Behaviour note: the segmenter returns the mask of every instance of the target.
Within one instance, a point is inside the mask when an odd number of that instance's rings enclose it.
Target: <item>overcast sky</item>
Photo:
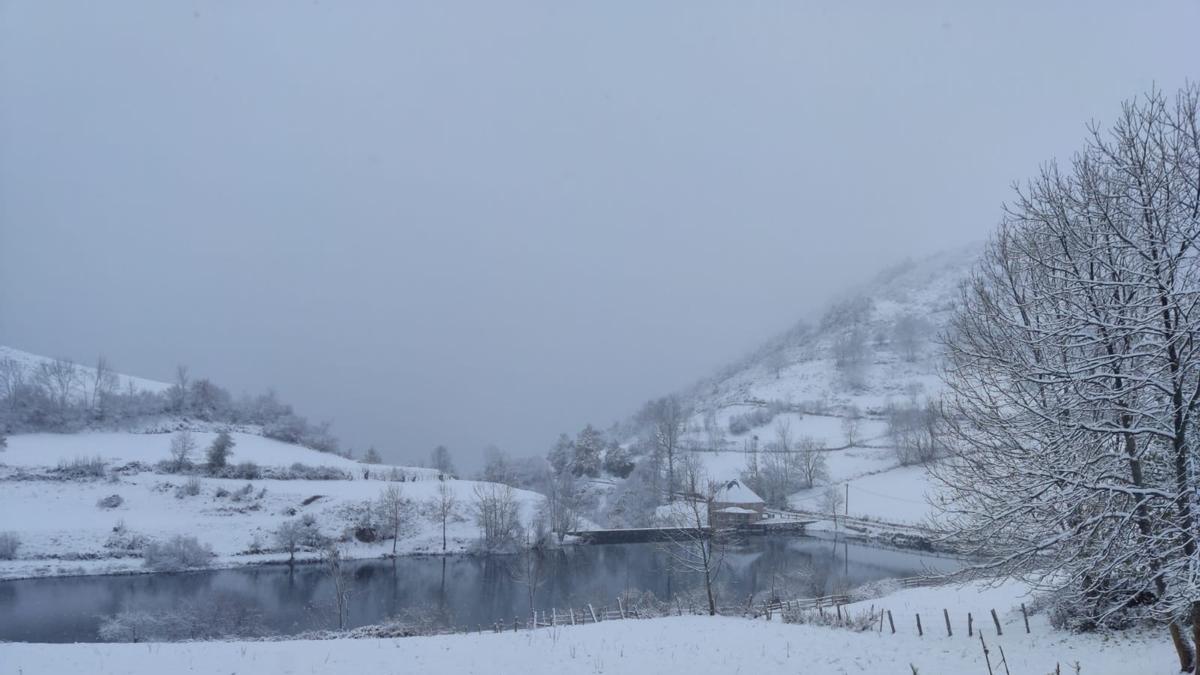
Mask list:
[[[830,294],[902,259],[984,238],[1013,182],[1080,145],[1088,119],[1112,119],[1121,100],[1157,84],[1170,91],[1200,74],[1200,5],[1195,2],[1132,3],[560,2],[70,2],[0,0],[0,344],[87,361],[104,352],[122,371],[167,380],[178,362],[239,392],[274,388],[312,418],[331,418],[346,445],[375,444],[391,460],[422,458],[435,443],[447,443],[466,465],[491,441],[517,454],[542,453],[558,432],[624,417],[646,398],[684,386],[819,307]]]

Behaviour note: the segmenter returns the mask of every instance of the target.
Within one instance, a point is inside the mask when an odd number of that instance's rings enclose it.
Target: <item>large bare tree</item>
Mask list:
[[[1194,644],[1200,637],[1200,557],[1197,550],[1197,409],[1200,405],[1200,169],[1200,128],[1197,124],[1199,89],[1192,85],[1172,100],[1158,91],[1126,105],[1111,129],[1093,128],[1086,147],[1064,169],[1052,164],[1019,193],[962,296],[945,340],[949,357],[945,378],[951,392],[941,424],[948,433],[950,457],[932,470],[947,488],[941,516],[959,540],[989,559],[983,567],[1052,588],[1080,625],[1115,623],[1142,616],[1166,621],[1185,671],[1195,668]],[[1180,628],[1191,622],[1191,640]]]

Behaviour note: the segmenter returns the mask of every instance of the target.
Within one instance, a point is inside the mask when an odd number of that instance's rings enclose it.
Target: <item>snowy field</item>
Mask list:
[[[852,608],[864,612],[871,605],[888,607],[896,620],[898,633],[856,632],[847,629],[725,617],[696,616],[607,622],[595,625],[528,631],[396,639],[259,642],[205,642],[174,644],[80,644],[76,645],[0,644],[0,673],[18,675],[83,672],[93,675],[158,675],[169,662],[171,672],[202,673],[306,674],[419,673],[563,675],[609,673],[628,675],[671,673],[726,675],[737,673],[809,673],[817,675],[853,673],[911,674],[910,664],[923,675],[987,672],[978,638],[966,637],[965,614],[970,610],[978,619],[996,607],[1005,625],[1004,637],[997,637],[989,622],[976,621],[987,640],[994,672],[1001,672],[999,649],[1003,648],[1011,674],[1028,675],[1052,674],[1059,663],[1063,673],[1073,673],[1077,663],[1083,675],[1168,674],[1178,670],[1169,641],[1159,634],[1135,631],[1104,636],[1067,634],[1052,629],[1041,615],[1031,617],[1032,635],[1024,634],[1016,604],[1022,601],[1023,586],[1010,583],[991,590],[973,586],[905,590]],[[950,609],[956,635],[947,638],[941,616],[942,607]],[[927,617],[925,636],[917,637],[914,613]]]
[[[262,467],[287,468],[297,461],[313,467],[332,467],[349,472],[354,480],[245,480],[199,477],[200,494],[177,498],[176,492],[190,477],[145,471],[89,481],[9,480],[0,481],[0,532],[16,532],[22,541],[16,560],[0,561],[0,578],[142,571],[142,559],[122,556],[106,545],[119,522],[130,533],[160,540],[179,534],[194,536],[215,552],[214,567],[287,560],[287,553],[274,551],[273,531],[285,520],[312,513],[324,535],[340,537],[350,523],[349,508],[377,498],[386,487],[396,484],[418,507],[434,498],[438,489],[437,471],[429,469],[370,465],[249,434],[235,433],[232,463],[251,461]],[[99,457],[111,467],[137,462],[151,464],[167,458],[171,435],[167,434],[83,433],[70,435],[36,434],[10,436],[8,450],[0,453],[0,463],[10,466],[5,472],[52,469],[60,460]],[[458,503],[447,527],[448,551],[461,552],[472,549],[480,535],[471,513],[477,481],[448,480]],[[418,514],[413,532],[401,539],[397,553],[441,552],[441,523]],[[392,553],[391,540],[369,544],[352,541],[341,544],[344,555],[353,558],[369,558]],[[514,490],[523,524],[529,525],[543,497],[533,492]],[[99,508],[98,501],[116,493],[124,502],[116,508]],[[199,449],[205,448],[216,434],[194,433]],[[394,468],[406,477],[405,483],[380,479]],[[246,485],[252,486],[245,497],[233,498]],[[371,479],[363,479],[364,468],[372,471]],[[296,554],[301,560],[315,554]]]

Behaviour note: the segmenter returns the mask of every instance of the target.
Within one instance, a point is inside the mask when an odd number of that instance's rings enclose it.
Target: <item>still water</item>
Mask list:
[[[189,573],[99,576],[0,581],[0,641],[82,642],[99,640],[98,629],[103,619],[120,612],[170,610],[200,603],[220,603],[252,614],[265,633],[286,634],[336,627],[333,584],[320,565],[275,565]],[[347,621],[350,627],[379,623],[390,617],[416,614],[450,626],[476,628],[530,614],[528,574],[520,556],[461,556],[415,557],[345,563],[351,580]],[[784,597],[810,597],[843,591],[870,581],[957,570],[963,563],[956,559],[818,537],[770,536],[750,538],[727,553],[718,581],[722,605],[744,602],[748,595],[775,592]],[[701,581],[695,574],[682,571],[660,544],[615,544],[583,546],[546,553],[540,558],[533,605],[540,609],[613,605],[618,594],[631,589],[650,592],[663,600],[698,598]]]

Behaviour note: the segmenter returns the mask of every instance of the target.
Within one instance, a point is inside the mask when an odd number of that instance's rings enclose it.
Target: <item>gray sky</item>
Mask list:
[[[980,239],[996,221],[1012,180],[1031,175],[1040,161],[1079,147],[1088,119],[1112,119],[1121,100],[1157,84],[1170,91],[1198,74],[1200,7],[1196,2],[1022,3],[664,2],[660,3],[134,2],[75,3],[0,0],[0,344],[87,361],[104,352],[122,371],[165,379],[180,362],[238,392],[275,388],[311,418],[332,418],[343,441],[359,448],[374,442],[389,459],[414,459],[444,441],[466,465],[491,441],[519,455],[543,451],[559,431],[623,417],[641,401],[689,383],[819,306],[831,293],[903,258]]]

